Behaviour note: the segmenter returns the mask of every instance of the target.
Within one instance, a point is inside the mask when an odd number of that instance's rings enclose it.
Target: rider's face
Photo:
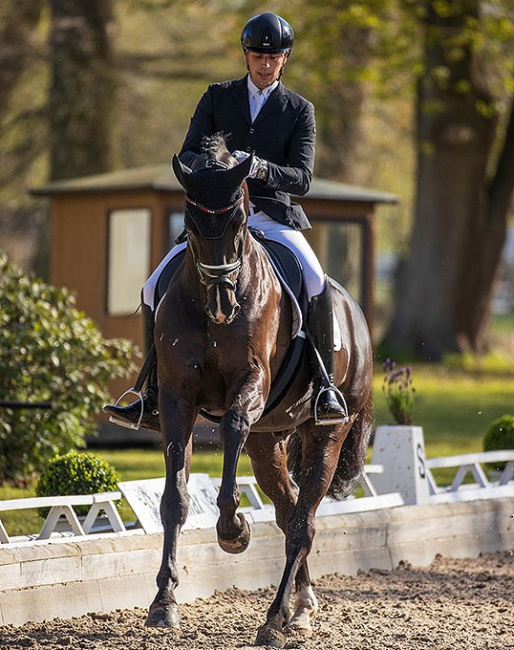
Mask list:
[[[263,54],[245,51],[245,55],[247,63],[247,67],[252,81],[256,87],[262,90],[274,83],[279,77],[281,71],[286,62],[287,57],[287,53],[275,54]]]

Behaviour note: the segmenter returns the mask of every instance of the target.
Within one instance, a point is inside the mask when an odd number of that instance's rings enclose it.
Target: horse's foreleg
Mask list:
[[[217,504],[220,510],[220,515],[217,526],[218,543],[223,550],[230,553],[239,553],[245,551],[250,541],[250,529],[242,513],[235,515],[240,502],[240,495],[236,480],[237,464],[250,430],[249,420],[244,416],[230,409],[224,415],[220,424],[220,435],[224,448],[224,457],[222,481],[217,500]]]
[[[286,564],[276,596],[268,612],[266,622],[258,631],[256,645],[268,645],[279,648],[284,647],[286,640],[285,634],[288,629],[298,629],[304,634],[312,633],[312,622],[317,609],[317,601],[309,581],[306,561],[312,547],[315,530],[315,514],[320,501],[325,496],[335,471],[343,438],[338,435],[331,435],[335,428],[323,431],[316,430],[316,435],[303,437],[302,481],[297,503],[288,523],[286,535]],[[296,609],[293,617],[289,622],[289,602],[296,579],[297,595]]]
[[[157,577],[158,592],[149,610],[149,614],[146,622],[147,626],[170,627],[179,628],[178,607],[174,592],[179,582],[176,557],[179,532],[186,520],[188,511],[189,497],[187,490],[187,481],[189,473],[192,443],[191,430],[194,418],[185,416],[180,410],[170,406],[166,399],[164,388],[160,388],[161,398],[160,417],[163,428],[163,440],[166,469],[166,479],[160,506],[161,518],[164,530],[162,562]],[[171,427],[170,422],[174,423]]]

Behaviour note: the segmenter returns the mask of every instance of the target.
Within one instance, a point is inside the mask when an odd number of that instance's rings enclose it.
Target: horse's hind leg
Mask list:
[[[308,570],[307,561],[306,559],[299,569],[296,578],[295,607],[294,614],[290,619],[285,629],[289,633],[296,633],[306,637],[311,636],[313,632],[313,625],[318,609],[318,601],[312,587]]]
[[[287,465],[286,445],[285,441],[271,434],[256,434],[250,436],[246,446],[247,451],[251,459],[253,471],[259,485],[266,495],[274,502],[277,524],[286,535],[288,523],[293,512],[297,501],[297,489],[291,481]],[[304,636],[312,635],[312,626],[317,610],[317,600],[310,582],[307,560],[299,567],[296,577],[296,585],[295,610],[291,619],[288,608],[284,613],[284,619],[287,631],[294,631]]]
[[[266,623],[259,629],[256,640],[256,645],[268,645],[279,648],[284,647],[286,640],[285,634],[289,620],[289,601],[295,581],[300,589],[297,593],[301,602],[297,606],[298,618],[302,625],[308,618],[307,633],[312,622],[309,610],[314,614],[317,607],[315,597],[311,600],[306,563],[307,558],[312,546],[315,529],[315,513],[320,502],[326,494],[336,468],[343,440],[349,427],[338,425],[327,427],[316,427],[312,424],[301,426],[303,455],[302,470],[302,482],[297,502],[288,522],[286,536],[286,564],[277,594],[268,612]],[[291,625],[297,627],[294,614]]]

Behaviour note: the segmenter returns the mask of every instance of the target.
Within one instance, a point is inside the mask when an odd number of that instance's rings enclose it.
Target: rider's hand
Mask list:
[[[264,181],[267,179],[268,169],[267,162],[254,155],[251,167],[248,176],[251,178],[257,178]],[[247,159],[250,154],[239,150],[232,151],[232,156],[240,163]]]

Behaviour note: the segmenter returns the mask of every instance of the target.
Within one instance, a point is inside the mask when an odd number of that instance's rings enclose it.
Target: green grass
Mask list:
[[[165,476],[165,469],[162,451],[155,449],[101,449],[98,453],[106,460],[113,465],[121,476],[123,481],[136,480],[143,478],[152,478]],[[222,461],[222,450],[208,451],[198,450],[193,453],[191,472],[206,473],[214,477],[221,477]],[[243,475],[253,474],[249,458],[244,453],[240,460],[238,474]]]
[[[447,365],[414,365],[412,377],[416,392],[413,417],[413,423],[423,427],[427,457],[443,456],[481,451],[483,437],[489,425],[502,415],[514,412],[514,364],[491,362],[485,362],[480,366],[462,362],[458,364],[450,360]],[[124,481],[164,476],[165,471],[162,451],[155,449],[101,449],[96,452],[113,465]],[[5,513],[2,519],[10,536],[39,530],[42,522],[34,511]],[[220,450],[206,451],[198,450],[193,453],[192,471],[217,476],[221,476],[222,454]],[[374,381],[375,421],[377,425],[391,423],[382,392],[383,373],[377,365]],[[0,499],[34,496],[33,487],[23,489],[4,486],[0,488]],[[250,461],[244,453],[239,462],[239,475],[252,474]],[[125,521],[131,521],[134,517],[128,506],[123,506],[122,515]]]

